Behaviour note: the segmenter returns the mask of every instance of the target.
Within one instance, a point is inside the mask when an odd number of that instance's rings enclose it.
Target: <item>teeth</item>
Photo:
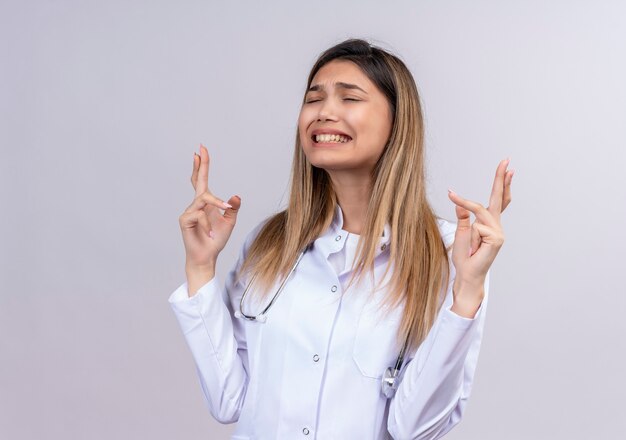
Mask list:
[[[343,143],[348,142],[349,138],[345,136],[341,135],[329,134],[322,134],[320,135],[315,135],[316,141],[319,142],[330,142]]]

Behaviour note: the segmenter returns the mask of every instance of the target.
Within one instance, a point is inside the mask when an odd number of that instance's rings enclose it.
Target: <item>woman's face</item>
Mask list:
[[[331,171],[371,172],[381,155],[390,135],[392,123],[391,109],[385,96],[353,62],[344,60],[334,60],[323,66],[315,75],[305,96],[305,102],[302,106],[298,121],[299,137],[305,155],[313,166]]]

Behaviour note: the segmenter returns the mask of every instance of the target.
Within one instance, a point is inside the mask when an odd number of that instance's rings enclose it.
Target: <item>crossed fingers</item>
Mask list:
[[[449,191],[454,198],[453,202],[457,205],[462,207],[473,213],[480,222],[486,224],[493,224],[492,219],[499,219],[501,214],[511,202],[511,181],[515,170],[506,170],[511,160],[506,158],[498,164],[489,201],[489,206],[486,208],[479,203],[468,200],[460,197],[453,191]]]
[[[494,246],[497,250],[504,242],[504,236],[500,221],[501,214],[511,201],[511,183],[514,171],[506,169],[511,161],[507,159],[500,162],[497,168],[489,201],[489,206],[485,207],[481,204],[461,197],[453,191],[449,190],[449,197],[456,205],[457,224],[456,245],[467,249],[467,256],[473,255],[483,243]],[[476,221],[471,225],[470,218],[470,211],[476,217]]]
[[[232,208],[230,204],[212,194],[208,187],[208,182],[210,159],[207,148],[201,144],[200,147],[200,154],[194,153],[194,159],[191,179],[191,183],[196,192],[196,198],[199,202],[194,205],[194,203],[187,209],[203,209],[207,215],[211,214],[214,207],[221,209]],[[204,197],[198,197],[202,195]]]

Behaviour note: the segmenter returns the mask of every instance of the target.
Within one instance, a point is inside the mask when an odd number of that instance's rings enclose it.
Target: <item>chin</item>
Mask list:
[[[339,165],[343,161],[338,160],[336,152],[328,151],[317,151],[312,147],[308,147],[311,149],[305,149],[304,152],[308,162],[314,167],[326,169],[327,168],[333,168]]]
[[[352,168],[343,161],[329,160],[317,160],[315,161],[309,161],[314,168],[323,169],[328,172],[333,171],[337,171],[348,170]]]

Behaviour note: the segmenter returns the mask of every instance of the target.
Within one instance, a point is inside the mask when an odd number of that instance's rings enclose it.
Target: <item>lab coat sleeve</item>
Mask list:
[[[436,321],[428,335],[417,350],[414,357],[407,363],[395,396],[391,399],[388,421],[388,430],[394,439],[436,440],[442,437],[460,422],[469,398],[480,349],[488,300],[489,272],[485,281],[485,295],[478,310],[473,318],[465,318],[451,311],[453,299],[452,295],[453,275],[449,284],[446,296]],[[452,275],[454,270],[451,264]]]
[[[248,234],[234,266],[228,274],[222,290],[217,276],[202,286],[194,296],[188,297],[188,283],[184,283],[171,294],[168,301],[176,317],[194,359],[198,376],[208,409],[215,419],[221,423],[232,423],[237,421],[245,398],[248,381],[248,365],[247,346],[242,321],[233,317],[233,307],[241,297],[244,287],[241,282],[236,282],[235,275],[243,261],[253,237],[260,230],[260,224]]]
[[[461,317],[450,310],[451,304],[442,307],[437,323],[407,365],[396,393],[391,402],[387,428],[394,439],[436,440],[442,437],[460,422],[466,407],[470,394],[482,338],[488,298],[488,278],[485,285],[485,295],[479,309],[473,319]]]

